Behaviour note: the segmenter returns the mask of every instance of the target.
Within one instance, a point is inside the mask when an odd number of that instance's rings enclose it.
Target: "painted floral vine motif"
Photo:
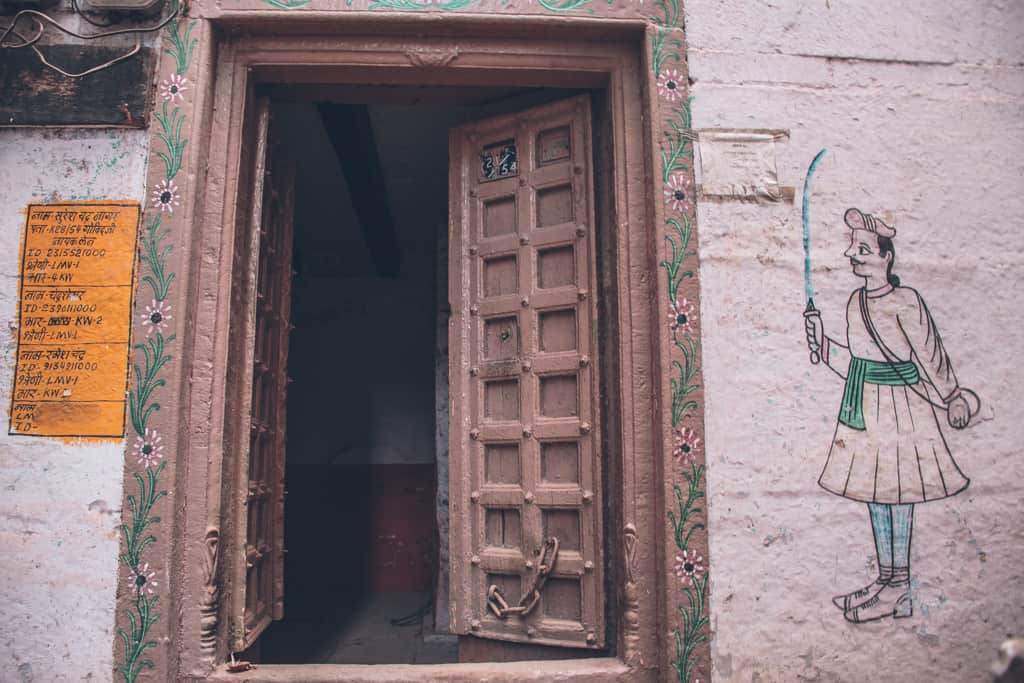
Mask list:
[[[282,9],[293,9],[301,7],[309,3],[311,0],[262,0],[266,3]],[[350,0],[347,4],[351,4]]]
[[[658,94],[667,102],[674,103],[678,101],[683,97],[684,91],[684,87],[681,74],[675,69],[664,69],[657,78],[657,86]]]
[[[668,129],[662,131],[662,140],[659,144],[659,149],[662,166],[663,183],[670,185],[677,176],[682,175],[688,179],[692,164],[693,155],[691,126],[691,100],[671,106],[671,115],[667,122]],[[677,186],[673,186],[673,197],[679,197],[674,193],[683,189]]]
[[[162,217],[158,214],[152,217],[148,222],[146,232],[140,239],[141,259],[149,271],[141,280],[148,284],[152,291],[154,305],[165,301],[171,284],[175,277],[174,273],[167,273],[165,267],[166,259],[172,249],[171,245],[162,246],[164,240],[170,231],[161,226]],[[164,314],[164,318],[170,317]]]
[[[372,10],[376,9],[423,10],[433,8],[448,11],[456,11],[479,3],[481,0],[371,0],[369,4],[368,9]]]
[[[197,21],[190,21],[182,30],[182,23],[180,19],[175,19],[168,25],[167,30],[169,44],[164,51],[174,59],[176,67],[175,75],[180,76],[186,72],[191,62],[193,51],[198,41],[190,36]],[[179,4],[175,2],[175,10]]]
[[[680,591],[687,601],[678,608],[680,623],[674,630],[676,658],[674,662],[678,680],[684,683],[691,683],[693,673],[699,659],[696,652],[697,648],[708,640],[706,629],[710,622],[704,610],[708,579],[707,564],[697,552],[688,547],[694,533],[705,529],[704,524],[695,520],[703,511],[697,504],[705,496],[701,488],[705,466],[692,462],[690,471],[683,471],[682,475],[686,483],[686,492],[678,483],[674,487],[678,515],[672,509],[667,513],[671,524],[679,553],[676,557],[676,574],[681,584]]]
[[[419,11],[431,9],[437,9],[445,11],[458,11],[477,4],[482,0],[370,0],[367,9],[371,10],[384,9]],[[593,11],[588,6],[593,0],[536,0],[543,9],[554,12],[562,12],[579,11],[588,13]],[[283,9],[295,9],[307,5],[312,0],[261,0],[270,5]],[[346,6],[351,7],[354,0],[346,0]],[[502,0],[502,6],[507,6],[510,0]]]
[[[679,293],[683,281],[695,277],[696,250],[690,247],[693,230],[691,215],[694,209],[692,185],[693,139],[691,132],[691,99],[686,98],[684,76],[676,67],[683,65],[682,16],[679,0],[657,0],[658,13],[650,18],[655,27],[651,58],[657,93],[667,114],[659,142],[659,150],[665,210],[667,257],[660,265],[664,269],[668,290],[669,333],[676,356],[671,362],[670,390],[671,396],[671,426],[674,463],[680,468],[682,482],[674,484],[675,506],[667,514],[676,548],[673,568],[682,598],[678,607],[678,621],[673,631],[675,651],[674,666],[679,683],[694,683],[694,674],[705,655],[701,646],[707,643],[709,620],[705,610],[710,565],[692,544],[695,535],[705,535],[704,510],[700,505],[705,496],[705,467],[699,456],[701,441],[691,423],[698,417],[698,403],[693,397],[699,386],[696,381],[700,373],[698,312],[696,304]]]
[[[167,494],[166,490],[157,491],[158,481],[166,463],[161,461],[154,469],[149,463],[144,466],[145,478],[138,472],[132,473],[139,489],[138,497],[129,494],[126,521],[120,526],[126,549],[119,558],[126,567],[129,578],[128,587],[133,593],[130,608],[125,613],[129,629],[118,628],[118,635],[123,647],[123,660],[116,666],[127,683],[133,683],[143,668],[153,669],[155,664],[144,656],[146,650],[157,646],[156,640],[148,637],[150,629],[160,616],[155,609],[160,597],[156,592],[159,583],[154,579],[158,573],[142,560],[144,550],[158,540],[148,528],[160,522],[160,517],[152,514],[153,506]]]
[[[368,8],[372,10],[382,8],[408,10],[421,10],[433,8],[449,11],[456,11],[479,3],[481,0],[371,0]],[[563,12],[579,10],[586,12],[592,12],[588,6],[592,0],[537,0],[538,4],[546,10],[556,12]],[[508,0],[504,0],[503,5],[508,4]],[[351,0],[347,2],[351,6]],[[269,2],[274,0],[263,0]]]
[[[548,0],[538,0],[538,4],[549,11],[566,11],[581,10],[589,13],[593,10],[586,7],[591,0],[562,0],[558,2],[551,2]]]
[[[157,151],[157,155],[164,163],[168,183],[173,187],[173,179],[177,174],[181,166],[183,153],[188,141],[180,136],[186,116],[181,115],[177,106],[169,113],[168,106],[173,99],[182,100],[184,88],[177,90],[173,96],[168,89],[168,94],[163,98],[162,113],[154,113],[154,117],[160,127],[161,131],[158,136],[165,146],[167,151]]]
[[[659,8],[660,13],[649,18],[656,28],[652,49],[652,65],[656,77],[661,77],[666,62],[670,60],[681,64],[681,53],[683,46],[681,39],[673,35],[673,31],[682,28],[679,0],[660,0],[654,3]]]
[[[169,331],[172,317],[168,298],[175,274],[167,269],[167,260],[173,248],[167,241],[172,231],[163,223],[181,202],[181,191],[173,181],[181,167],[187,140],[181,134],[185,118],[179,105],[184,103],[189,85],[185,74],[190,66],[197,39],[191,37],[196,21],[186,22],[179,17],[168,23],[164,52],[173,59],[173,71],[161,83],[162,109],[153,115],[159,128],[158,137],[166,149],[155,152],[164,165],[164,177],[151,188],[151,210],[139,245],[142,268],[141,281],[148,285],[151,295],[149,303],[139,313],[145,340],[134,345],[133,386],[129,393],[129,416],[135,442],[126,450],[127,462],[139,468],[130,474],[137,491],[128,495],[121,530],[123,549],[120,559],[128,577],[129,605],[117,633],[122,646],[117,658],[117,669],[125,683],[134,683],[142,671],[156,666],[145,653],[159,644],[150,631],[160,617],[159,606],[162,570],[149,555],[158,540],[155,530],[162,520],[153,510],[168,491],[160,488],[160,478],[166,466],[163,438],[157,429],[149,426],[150,417],[161,408],[154,393],[167,384],[162,374],[173,357],[168,349],[176,339]]]

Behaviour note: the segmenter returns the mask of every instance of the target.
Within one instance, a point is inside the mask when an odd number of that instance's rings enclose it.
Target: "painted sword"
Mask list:
[[[803,245],[804,255],[804,282],[806,305],[804,316],[819,315],[813,303],[813,290],[811,282],[810,228],[810,183],[813,175],[819,163],[828,149],[823,148],[819,151],[810,164],[806,175],[803,189],[802,202]],[[810,362],[817,365],[820,361],[820,351],[810,351]]]

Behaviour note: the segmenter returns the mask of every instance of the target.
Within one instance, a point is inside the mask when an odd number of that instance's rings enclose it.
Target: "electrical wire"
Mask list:
[[[69,36],[84,40],[91,40],[122,35],[154,32],[160,30],[176,17],[179,11],[179,4],[175,2],[175,7],[171,14],[153,26],[138,28],[129,28],[104,31],[92,34],[82,34],[70,29],[44,13],[29,9],[19,11],[14,17],[11,24],[4,33],[0,35],[0,47],[9,47],[4,45],[8,35],[22,16],[29,16],[41,23],[47,23]],[[14,48],[27,47],[27,45],[15,45]],[[37,36],[33,42],[39,41]]]
[[[31,48],[43,65],[69,78],[79,78],[108,68],[132,57],[141,51],[141,34],[156,32],[167,26],[180,13],[180,1],[174,0],[174,9],[168,16],[153,26],[110,30],[89,34],[78,33],[65,26],[45,13],[29,9],[18,11],[0,36],[0,48],[9,49],[18,49]],[[45,32],[48,24],[67,35],[82,40],[92,40],[130,34],[135,37],[135,44],[129,51],[105,62],[80,72],[74,73],[66,71],[48,60],[37,45]],[[35,34],[27,39],[17,28],[18,23],[24,15],[36,24]],[[19,39],[21,43],[9,44],[9,39],[12,34]],[[77,6],[77,0],[72,0],[73,8],[84,18]],[[91,25],[99,26],[93,22],[86,19]]]
[[[88,16],[87,13],[78,6],[78,0],[71,0],[71,6],[74,12],[80,16],[82,20],[95,27],[100,28],[108,28],[116,23],[115,21],[108,19],[105,24],[98,22]]]
[[[12,22],[11,24],[0,38],[0,47],[12,49],[18,49],[34,45],[40,38],[45,28],[42,22],[36,21],[37,28],[36,35],[29,39],[26,38],[15,29],[15,22]],[[22,44],[12,45],[3,45],[9,33],[12,33],[22,40]]]
[[[22,45],[16,46],[19,48],[24,47],[28,47],[34,52],[41,63],[45,66],[69,78],[79,78],[100,71],[132,57],[141,50],[141,37],[136,35],[135,40],[135,44],[130,51],[108,61],[81,72],[73,73],[67,71],[49,61],[34,43],[36,41],[30,41],[17,31],[9,28],[4,34],[12,33],[23,41]]]

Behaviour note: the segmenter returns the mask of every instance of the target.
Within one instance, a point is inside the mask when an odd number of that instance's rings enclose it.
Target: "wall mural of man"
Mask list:
[[[806,338],[813,359],[821,358],[845,383],[836,429],[819,482],[826,491],[868,505],[879,568],[878,578],[866,586],[832,599],[848,621],[855,623],[912,616],[913,610],[910,588],[910,551],[915,504],[953,496],[967,488],[969,481],[954,460],[941,430],[943,421],[956,430],[966,427],[981,405],[975,393],[960,387],[936,325],[921,295],[913,288],[903,287],[894,272],[896,229],[872,215],[851,207],[843,217],[850,230],[850,244],[844,255],[850,260],[853,271],[865,284],[853,292],[847,305],[845,334],[837,338],[826,335],[819,311],[811,307],[804,313]]]

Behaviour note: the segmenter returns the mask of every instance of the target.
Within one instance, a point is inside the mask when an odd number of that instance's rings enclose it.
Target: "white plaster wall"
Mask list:
[[[15,362],[19,255],[26,207],[29,203],[81,199],[143,199],[147,143],[145,131],[0,129],[0,390],[5,426],[0,432],[0,681],[111,681],[114,614],[123,465],[123,442],[67,443],[54,439],[7,435],[6,423]]]
[[[787,128],[792,138],[778,152],[780,182],[797,190],[797,204],[700,203],[699,212],[709,475],[714,681],[984,681],[1000,640],[1024,633],[1024,428],[1024,363],[1020,363],[1024,251],[1024,3],[1014,1],[893,3],[887,0],[786,0],[739,2],[687,0],[686,11],[695,128]],[[804,335],[800,194],[808,163],[823,146],[829,150],[814,179],[811,206],[815,299],[828,333],[843,338],[846,298],[859,284],[842,253],[850,239],[841,218],[850,205],[871,213],[891,212],[896,222],[897,274],[927,300],[962,384],[977,390],[985,403],[982,422],[963,432],[944,430],[955,458],[972,482],[960,496],[916,507],[912,559],[914,617],[857,625],[846,623],[829,598],[865,585],[875,576],[874,551],[866,506],[827,493],[816,485],[833,433],[843,382],[823,366],[810,366]]]

